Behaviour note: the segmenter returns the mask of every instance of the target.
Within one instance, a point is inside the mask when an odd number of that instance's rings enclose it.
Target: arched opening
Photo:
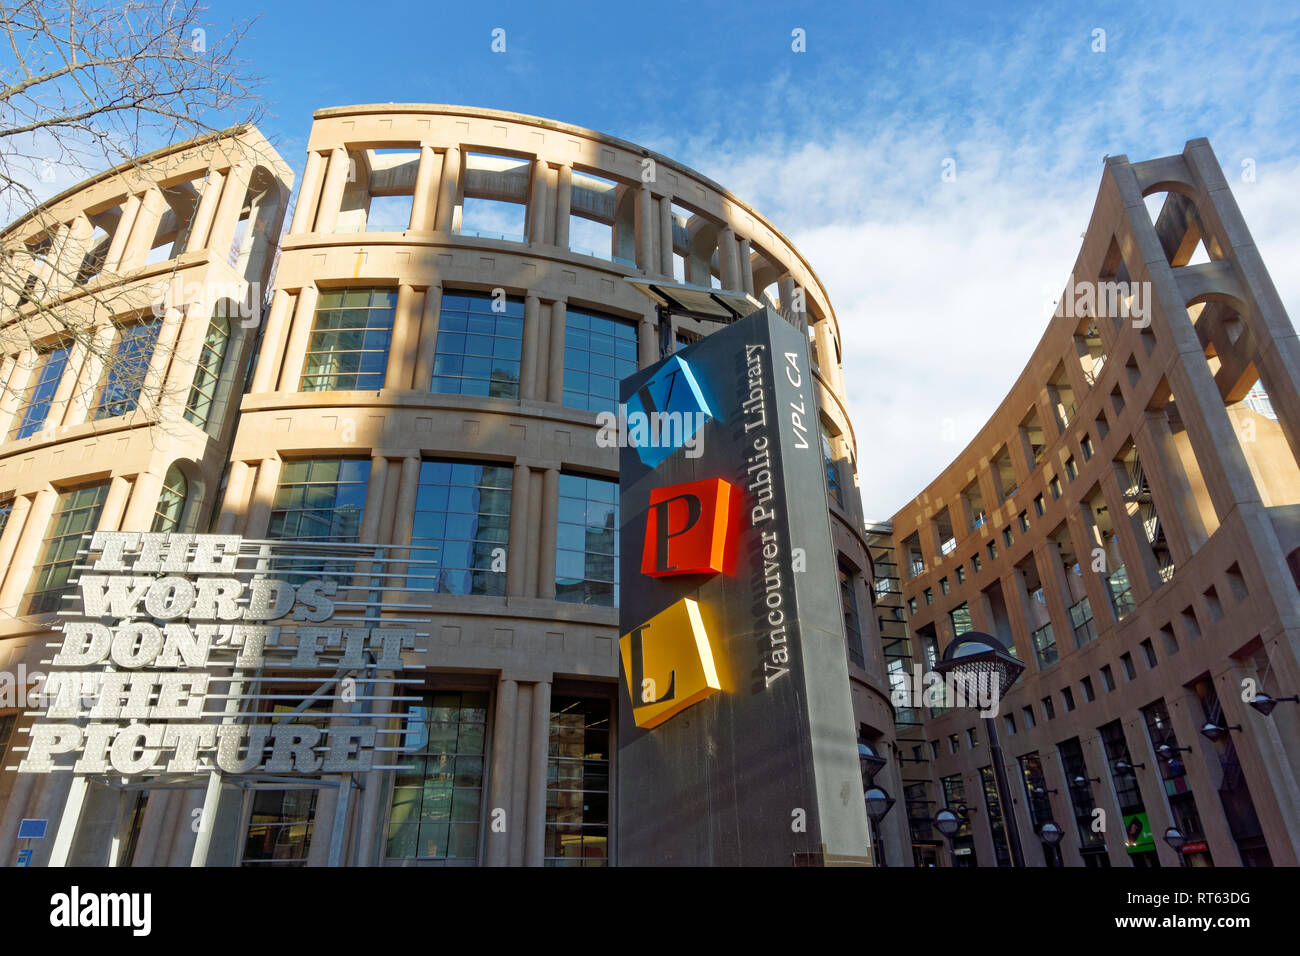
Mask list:
[[[151,528],[151,532],[170,533],[182,530],[189,491],[189,482],[178,464],[173,464],[165,476]]]
[[[218,302],[210,319],[204,338],[184,413],[185,419],[200,429],[207,430],[210,424],[214,424],[214,410],[227,358],[230,351],[232,303],[224,299]]]

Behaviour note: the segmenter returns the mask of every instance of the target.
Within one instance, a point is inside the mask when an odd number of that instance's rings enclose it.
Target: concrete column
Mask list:
[[[1034,548],[1033,552],[1047,600],[1047,607],[1057,642],[1058,654],[1063,657],[1074,647],[1074,633],[1071,619],[1068,612],[1070,590],[1056,544],[1050,539],[1045,539]]]
[[[409,552],[417,503],[421,458],[417,456],[408,456],[403,458],[399,477],[390,538],[395,547],[396,556],[409,558]],[[405,564],[390,564],[390,573],[399,574],[405,573],[406,568]]]
[[[52,488],[46,487],[35,494],[29,512],[13,554],[13,559],[0,591],[0,613],[15,617],[20,603],[30,582],[33,568],[37,562],[50,519],[58,497],[57,492]]]
[[[741,289],[742,285],[739,274],[740,270],[738,261],[735,231],[729,226],[724,226],[719,232],[718,251],[720,278],[723,289],[730,291],[737,291]]]
[[[94,227],[85,213],[78,213],[67,226],[60,229],[61,241],[57,245],[55,251],[56,256],[49,285],[55,296],[64,295],[76,286],[81,265],[90,247],[90,241],[94,232]]]
[[[193,252],[206,248],[206,242],[216,211],[225,176],[221,171],[213,168],[207,172],[195,211],[190,223],[189,230],[185,245],[185,251]]]
[[[425,292],[421,317],[416,359],[411,387],[418,391],[430,391],[432,381],[441,305],[442,289],[441,285],[431,285]]]
[[[1036,661],[1032,637],[1032,630],[1029,625],[1030,616],[1022,577],[1013,567],[1008,573],[999,578],[1012,634],[1013,641],[1017,648],[1019,659],[1028,665]]]
[[[1091,516],[1086,505],[1067,508],[1067,525],[1080,564],[1082,582],[1091,607],[1095,626],[1098,632],[1110,616],[1106,610],[1110,605],[1109,588],[1101,576],[1092,571],[1092,548],[1099,546],[1091,527]]]
[[[159,187],[153,185],[144,194],[140,208],[131,231],[131,235],[122,257],[122,268],[124,272],[146,264],[161,219],[168,209],[168,204]]]
[[[549,168],[546,162],[538,158],[532,162],[529,206],[527,215],[530,245],[551,245],[548,233],[553,234],[548,228],[552,215],[548,208],[551,192],[548,181]]]
[[[525,311],[522,338],[522,350],[523,360],[521,366],[520,397],[522,401],[542,400],[538,394],[538,371],[537,364],[540,359],[540,300],[538,296],[530,293],[525,298]]]
[[[551,682],[540,681],[533,684],[532,695],[531,734],[529,740],[528,798],[526,841],[524,865],[532,867],[544,866],[548,758],[549,750],[549,720],[551,693]]]
[[[638,325],[638,350],[639,368],[647,367],[660,359],[658,337],[656,323],[648,317],[643,316]]]
[[[296,301],[296,295],[281,289],[275,291],[267,319],[267,324],[250,391],[255,394],[273,390],[282,361],[283,343],[289,324],[289,319]]]
[[[1262,499],[1208,366],[1204,361],[1176,362],[1170,367],[1168,383],[1177,399],[1178,408],[1219,520],[1223,522],[1238,503],[1262,503]]]
[[[216,528],[218,534],[234,534],[237,522],[243,510],[247,492],[248,465],[244,461],[236,460],[231,462],[227,478],[224,498]]]
[[[211,229],[207,246],[212,257],[217,261],[226,262],[231,251],[240,218],[240,214],[248,191],[251,170],[245,167],[232,167],[227,173]]]
[[[334,233],[349,174],[350,160],[347,150],[340,146],[331,150],[316,217],[314,232],[326,234]]]
[[[518,700],[518,684],[515,680],[502,679],[498,685],[491,746],[488,817],[490,821],[499,809],[506,812],[505,832],[496,832],[490,825],[485,831],[485,863],[489,866],[503,866],[508,865],[510,837],[514,827],[524,827],[525,821],[512,818],[511,807],[512,780],[511,773],[515,743],[515,730]]]
[[[170,305],[165,311],[141,390],[139,405],[143,408],[157,411],[168,399],[167,383],[169,366],[175,351],[175,345],[181,329],[182,309]],[[182,394],[180,401],[184,402],[186,395]],[[192,370],[188,379],[192,379]]]
[[[738,265],[742,286],[742,291],[752,296],[755,292],[752,264],[752,252],[750,240],[746,238],[739,238]]]
[[[413,231],[430,231],[433,227],[433,213],[436,205],[435,182],[439,174],[438,157],[432,146],[420,145],[420,155],[413,193],[412,208],[409,229]]]
[[[404,283],[399,285],[384,384],[385,389],[407,389],[411,387],[411,380],[416,359],[416,348],[420,332],[420,319],[419,308],[422,304],[420,295],[413,286]]]
[[[264,459],[259,464],[242,534],[246,537],[256,539],[264,537],[267,531],[281,466],[279,459]]]
[[[459,147],[451,146],[444,151],[442,170],[438,191],[438,199],[435,217],[435,231],[446,233],[455,232],[456,222],[455,214],[459,196],[461,168],[461,153]]]
[[[1154,555],[1136,516],[1130,517],[1127,512],[1114,467],[1106,467],[1100,483],[1112,521],[1112,526],[1133,588],[1134,598],[1139,603],[1153,592],[1153,583],[1159,580]],[[1108,574],[1115,569],[1107,567]]]
[[[151,530],[164,480],[162,476],[148,472],[142,472],[136,477],[132,494],[123,519],[123,530],[145,532]]]
[[[369,544],[378,543],[380,522],[383,516],[383,503],[389,463],[387,457],[379,454],[372,455],[366,495],[358,536],[361,543]]]
[[[88,346],[83,341],[75,341],[70,348],[63,374],[55,391],[46,418],[45,427],[53,428],[63,424],[71,408],[72,400],[80,381],[80,375],[89,354]]]
[[[110,323],[103,326],[94,332],[92,343],[76,376],[62,424],[66,426],[79,425],[86,421],[96,398],[105,365],[105,358],[112,349],[118,330]]]
[[[106,254],[103,273],[109,275],[121,271],[123,256],[141,205],[141,196],[133,194],[126,198]]]
[[[563,164],[558,167],[555,204],[556,211],[554,228],[555,244],[558,248],[568,250],[570,242],[570,225],[572,190],[572,167],[568,164]]]
[[[565,336],[567,313],[566,301],[562,298],[552,303],[551,310],[546,401],[558,404],[563,404],[563,379]]]
[[[506,585],[506,594],[510,597],[525,597],[525,571],[527,563],[527,554],[533,529],[528,518],[528,495],[531,473],[527,464],[516,462],[512,480]]]
[[[659,227],[660,273],[670,279],[674,277],[673,218],[671,197],[666,196],[659,198],[660,229]]]
[[[183,409],[198,366],[211,319],[204,302],[190,302],[178,325],[169,330],[163,327],[158,347],[163,352],[161,363],[167,371],[162,387],[160,400],[174,402],[179,412]],[[240,331],[238,319],[230,318],[232,336],[228,348],[228,355],[238,355],[236,338]]]
[[[319,193],[326,164],[326,157],[318,151],[309,151],[302,181],[299,187],[297,202],[291,222],[290,233],[294,235],[312,231],[316,208],[316,200]]]
[[[638,267],[647,274],[656,272],[659,261],[655,240],[656,227],[659,219],[650,186],[646,183],[642,183],[637,193],[635,212],[636,241],[635,246],[635,260]]]
[[[537,530],[539,543],[538,548],[538,597],[545,600],[553,600],[555,596],[559,467],[551,467],[544,470],[543,479],[540,526]]]
[[[0,535],[0,568],[8,569],[13,567],[12,559],[19,544],[30,510],[32,502],[28,496],[17,496],[13,501],[11,513],[3,531]],[[0,570],[0,580],[4,573]]]
[[[1176,565],[1182,566],[1208,538],[1196,499],[1187,478],[1167,420],[1162,412],[1146,413],[1144,426],[1132,435],[1152,491],[1156,508]]]
[[[109,486],[96,528],[103,531],[116,531],[123,527],[123,518],[128,496],[133,484],[125,477],[119,475],[111,477]],[[148,531],[148,527],[138,529]],[[135,530],[128,526],[126,530]]]
[[[278,390],[282,392],[294,392],[298,390],[315,314],[318,292],[314,285],[303,286],[298,295],[293,317],[290,323],[287,344],[283,353],[283,362],[280,372]]]
[[[14,419],[22,403],[25,390],[35,372],[37,353],[35,349],[29,347],[12,356],[7,356],[0,371],[0,403],[0,441],[4,440],[15,423]]]

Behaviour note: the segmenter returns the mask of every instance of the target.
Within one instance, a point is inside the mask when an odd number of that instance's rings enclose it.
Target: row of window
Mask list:
[[[396,762],[404,768],[395,772],[384,846],[387,860],[472,864],[480,861],[490,811],[486,798],[486,779],[490,756],[490,700],[487,691],[451,690],[423,694],[419,703],[409,705],[404,718],[401,753]],[[612,703],[609,699],[554,695],[549,712],[544,858],[547,866],[606,866],[609,859]],[[253,793],[242,855],[243,866],[305,866],[311,849],[317,790],[264,790]],[[306,720],[328,718],[324,712]]]
[[[446,292],[441,299],[431,392],[519,399],[525,307],[523,298],[472,292]],[[323,291],[319,297],[299,387],[301,391],[376,390],[383,388],[396,306],[396,291],[382,288]],[[574,307],[566,308],[563,372],[563,404],[592,411],[611,410],[616,406],[618,382],[636,370],[638,339],[635,323]]]
[[[513,470],[511,466],[428,459],[421,463],[405,587],[454,594],[504,596]],[[616,607],[618,603],[618,512],[617,481],[566,473],[559,480],[555,584],[557,601]],[[305,459],[283,463],[267,532],[268,538],[347,543],[359,541],[371,464],[369,459]],[[58,610],[85,533],[97,528],[109,484],[99,483],[60,492],[29,587],[25,613],[40,614]],[[178,469],[171,469],[165,480],[151,531],[177,530],[187,497],[187,482]],[[0,534],[12,508],[12,499],[0,503]]]
[[[161,326],[159,321],[148,321],[120,328],[105,358],[104,371],[97,386],[90,416],[93,421],[124,415],[137,409],[155,351]],[[13,441],[30,437],[46,427],[59,385],[68,369],[72,347],[62,345],[44,350],[38,355],[25,387],[21,391],[7,439]],[[216,315],[210,319],[183,416],[199,428],[205,428],[209,421],[230,341],[230,326],[228,317]]]
[[[523,299],[467,292],[443,295],[431,392],[519,399],[524,309]],[[363,288],[323,292],[319,298],[300,379],[300,391],[379,390],[384,386],[396,305],[395,290]],[[637,369],[637,333],[635,323],[572,307],[566,310],[563,397],[564,405],[596,412],[616,407],[618,382]],[[93,421],[126,414],[137,408],[161,327],[159,321],[146,321],[119,329],[96,392],[91,415]],[[67,371],[71,347],[60,346],[41,352],[20,398],[7,440],[26,439],[45,427],[61,379]],[[205,335],[183,416],[201,429],[208,424],[232,339],[228,317],[214,314]]]

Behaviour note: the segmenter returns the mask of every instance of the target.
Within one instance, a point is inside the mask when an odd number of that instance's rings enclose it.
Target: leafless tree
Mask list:
[[[72,0],[0,0],[0,220],[14,223],[0,233],[0,340],[6,354],[58,331],[58,340],[105,353],[95,356],[120,389],[139,392],[145,364],[136,356],[119,357],[91,333],[105,315],[119,319],[124,305],[114,301],[114,281],[93,258],[69,265],[56,247],[57,222],[50,213],[57,190],[111,168],[123,176],[147,170],[149,152],[198,137],[212,136],[259,121],[262,111],[259,79],[236,54],[251,24],[238,22],[222,28],[205,19],[206,9],[188,0],[127,0],[113,5]],[[79,307],[70,310],[60,300],[66,290],[85,286],[88,273],[98,280],[78,296]]]

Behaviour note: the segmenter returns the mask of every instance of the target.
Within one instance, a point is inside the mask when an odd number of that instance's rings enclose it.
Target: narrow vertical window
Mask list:
[[[39,560],[34,569],[27,597],[25,614],[51,613],[60,609],[62,595],[69,590],[68,581],[82,545],[84,535],[96,529],[107,493],[108,483],[103,483],[60,492],[50,521]]]
[[[230,325],[227,316],[215,315],[210,319],[184,413],[185,419],[201,429],[207,428],[230,341]]]
[[[29,437],[42,429],[49,414],[53,399],[68,362],[69,347],[61,347],[45,353],[39,357],[37,366],[33,369],[29,383],[22,391],[8,439],[12,441]]]

